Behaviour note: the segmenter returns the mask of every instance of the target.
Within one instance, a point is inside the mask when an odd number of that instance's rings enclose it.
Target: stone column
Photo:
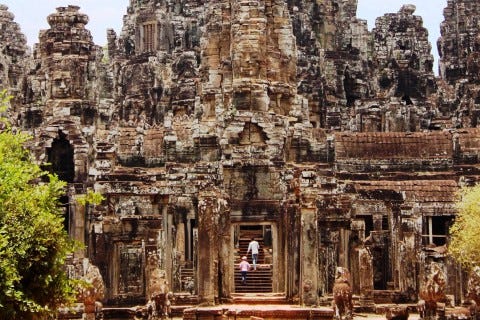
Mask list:
[[[234,268],[233,268],[235,260],[234,255],[234,248],[231,229],[230,208],[225,198],[216,199],[219,211],[219,226],[218,230],[219,244],[219,280],[220,287],[218,291],[219,297],[221,299],[227,299],[231,298],[231,294],[234,290]]]
[[[302,287],[301,302],[306,305],[316,305],[318,301],[318,261],[317,249],[318,247],[318,234],[317,225],[316,208],[301,208],[301,243],[300,248],[301,255],[300,259]]]
[[[415,263],[418,259],[417,258],[415,240],[415,234],[412,232],[404,232],[403,241],[399,245],[399,255],[400,259],[399,264],[400,269],[399,276],[400,291],[410,294],[409,295],[410,300],[415,300],[415,294],[417,286],[417,282],[416,273]]]
[[[285,230],[289,230],[283,236],[282,242],[285,246],[282,252],[284,256],[284,263],[279,263],[284,265],[282,274],[280,269],[278,277],[284,278],[284,285],[287,298],[297,301],[301,299],[301,288],[298,287],[302,285],[302,276],[300,268],[302,264],[300,248],[303,247],[300,245],[301,219],[301,210],[297,204],[288,204],[285,208],[285,213],[282,229]],[[278,282],[282,282],[281,278]]]
[[[198,238],[198,246],[199,250],[198,255],[198,266],[197,270],[198,288],[198,294],[200,302],[204,302],[214,304],[216,265],[216,258],[218,254],[218,248],[214,240],[214,235],[216,231],[216,227],[214,223],[215,218],[213,208],[213,199],[205,194],[199,201],[198,207],[199,205]]]
[[[78,201],[74,200],[74,203],[70,205],[69,228],[69,233],[73,240],[86,244],[88,248],[84,248],[78,249],[75,253],[76,258],[84,258],[86,255],[86,251],[89,250],[88,245],[85,240],[86,240],[86,233],[90,230],[86,230],[87,214],[87,206],[80,204]],[[69,196],[75,200],[75,190],[71,190]]]
[[[186,251],[185,256],[186,254],[186,260],[188,260],[192,258],[193,257],[192,250],[192,227],[191,220],[187,215],[186,237]]]
[[[230,232],[229,215],[227,202],[218,191],[205,191],[200,193],[198,207],[198,246],[199,250],[198,255],[198,266],[197,270],[198,288],[198,294],[200,303],[210,304],[214,305],[219,297],[219,293],[226,289],[225,279],[229,278],[229,266],[234,262],[229,260],[229,256],[225,252],[225,246],[230,246]],[[220,281],[222,288],[219,288]]]
[[[374,311],[375,305],[373,298],[373,292],[374,288],[373,279],[373,271],[372,256],[368,248],[363,247],[358,249],[359,271],[360,298],[359,303],[362,309],[366,311]]]
[[[179,261],[185,261],[186,260],[185,255],[186,257],[187,252],[185,252],[186,235],[185,232],[185,224],[182,220],[180,223],[179,221],[176,227],[176,236],[175,234],[176,240],[177,256]]]
[[[173,217],[174,211],[175,206],[169,205],[164,214],[164,218],[163,226],[164,224],[164,229],[162,237],[165,240],[162,246],[163,250],[163,263],[160,263],[160,265],[165,271],[167,280],[169,284],[174,284],[174,278],[173,280],[174,273],[173,266],[175,257],[174,256],[174,251],[172,245],[168,245],[173,243],[174,232],[173,227],[174,229]]]
[[[398,245],[398,257],[399,255],[398,268],[399,272],[398,274],[399,290],[409,295],[410,301],[415,301],[416,297],[416,288],[418,287],[416,273],[417,275],[415,263],[418,261],[417,254],[416,237],[413,231],[415,228],[415,220],[413,219],[404,218],[402,221],[402,226],[404,227],[403,234],[403,238]]]

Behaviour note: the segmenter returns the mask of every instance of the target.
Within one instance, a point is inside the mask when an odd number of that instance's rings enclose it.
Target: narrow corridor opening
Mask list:
[[[270,225],[237,225],[235,229],[235,293],[242,293],[253,292],[266,293],[273,292],[272,288],[273,264],[272,229]],[[240,271],[238,265],[242,256],[247,256],[247,261],[253,266],[251,252],[247,254],[248,246],[253,238],[259,243],[260,247],[257,262],[257,269],[248,271],[246,284],[242,284]]]

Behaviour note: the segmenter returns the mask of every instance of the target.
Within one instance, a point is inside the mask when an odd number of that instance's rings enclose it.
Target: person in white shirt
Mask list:
[[[247,256],[251,250],[252,258],[253,269],[256,270],[256,265],[258,257],[259,251],[259,243],[253,238],[252,238],[249,244],[247,251]]]

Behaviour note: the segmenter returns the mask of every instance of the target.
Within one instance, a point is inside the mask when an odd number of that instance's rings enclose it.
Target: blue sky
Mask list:
[[[435,61],[434,72],[438,75],[438,63],[437,40],[440,36],[440,24],[443,20],[443,10],[447,4],[447,0],[382,0],[358,0],[357,17],[368,21],[368,26],[370,30],[375,26],[375,18],[381,16],[386,13],[393,13],[398,12],[402,5],[407,3],[416,5],[416,10],[414,14],[422,17],[424,25],[429,30],[429,39],[432,46],[432,54],[434,55]]]
[[[15,19],[21,26],[22,32],[26,34],[29,45],[38,42],[38,31],[49,27],[46,18],[49,14],[55,12],[55,7],[64,6],[70,4],[81,6],[81,12],[88,14],[91,19],[87,27],[92,33],[96,44],[103,45],[106,43],[106,28],[113,28],[119,33],[121,29],[123,16],[129,3],[129,0],[17,0],[0,0],[0,2],[8,6],[10,11],[15,14]],[[375,22],[375,18],[387,13],[397,12],[403,4],[408,3],[418,6],[415,14],[422,16],[424,21],[424,25],[429,29],[430,41],[432,44],[432,52],[435,56],[437,62],[437,56],[436,41],[439,36],[439,25],[443,19],[443,8],[446,6],[447,0],[358,0],[358,8],[357,17],[368,20],[369,29],[373,29]]]

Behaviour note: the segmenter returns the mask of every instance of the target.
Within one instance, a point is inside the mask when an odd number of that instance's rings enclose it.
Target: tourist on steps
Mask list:
[[[259,243],[253,238],[252,237],[247,250],[247,256],[250,251],[251,251],[252,257],[252,261],[254,270],[256,270],[256,266],[259,250]]]
[[[250,265],[247,260],[247,257],[243,255],[242,260],[239,265],[239,266],[241,273],[242,284],[246,284],[247,273],[250,269]]]

